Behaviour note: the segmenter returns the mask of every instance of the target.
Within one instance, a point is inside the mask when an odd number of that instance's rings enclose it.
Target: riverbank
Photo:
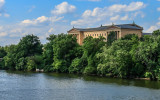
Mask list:
[[[160,82],[141,80],[128,80],[116,78],[108,78],[93,76],[84,76],[80,75],[70,74],[60,73],[62,74],[54,73],[39,73],[33,72],[11,71],[7,71],[3,70],[2,72],[0,69],[0,96],[2,100],[54,100],[106,100],[133,100],[131,99],[138,100],[159,100],[160,96]]]
[[[81,74],[67,73],[63,73],[53,72],[45,72],[44,70],[42,71],[36,71],[38,70],[34,71],[23,71],[9,70],[5,70],[3,71],[12,72],[25,73],[40,73],[53,74],[59,74],[72,75],[82,76],[86,76],[91,77],[89,76],[93,77],[106,78],[118,79],[131,80],[143,80],[152,81],[148,78],[125,78],[113,77],[105,76],[93,74],[89,75]],[[157,81],[159,81],[158,79]],[[1,70],[1,69],[0,68],[0,70]]]

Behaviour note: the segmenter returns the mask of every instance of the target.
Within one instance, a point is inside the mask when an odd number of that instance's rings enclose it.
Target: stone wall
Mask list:
[[[128,34],[135,34],[139,36],[137,37],[142,37],[142,30],[138,30],[128,29],[122,29],[121,32],[121,37],[123,37]]]

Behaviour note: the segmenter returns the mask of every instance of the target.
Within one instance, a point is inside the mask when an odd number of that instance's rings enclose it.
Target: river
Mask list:
[[[113,78],[109,78],[90,76],[85,76],[69,74],[46,73],[19,72],[17,71],[7,71],[1,70],[0,73],[0,100],[160,100],[160,82],[151,81],[143,80],[129,80]]]

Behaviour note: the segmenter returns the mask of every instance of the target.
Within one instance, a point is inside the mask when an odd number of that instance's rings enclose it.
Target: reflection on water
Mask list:
[[[151,81],[139,80],[128,80],[113,78],[108,78],[93,76],[87,76],[68,74],[46,73],[21,72],[15,71],[0,71],[0,100],[159,100],[160,98],[160,82]]]

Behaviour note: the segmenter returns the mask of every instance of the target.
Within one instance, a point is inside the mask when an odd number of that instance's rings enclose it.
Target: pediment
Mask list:
[[[74,28],[68,31],[68,33],[80,32],[78,31],[80,30],[78,30]]]
[[[117,29],[115,28],[119,29],[119,27],[117,26],[111,25],[113,26],[108,26],[107,30],[108,29]]]

